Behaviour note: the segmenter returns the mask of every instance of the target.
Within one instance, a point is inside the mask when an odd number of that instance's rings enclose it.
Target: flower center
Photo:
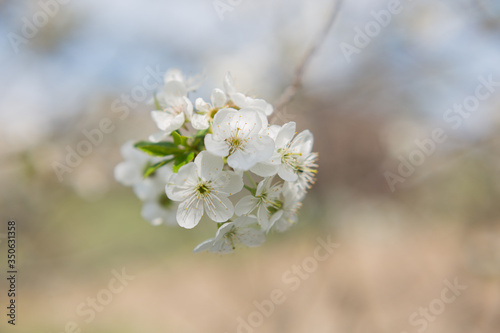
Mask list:
[[[236,229],[233,225],[232,227],[224,236],[225,240],[226,238],[226,243],[230,243],[229,244],[232,248],[234,250],[236,249],[234,240],[236,236]]]
[[[238,150],[243,150],[246,142],[246,140],[238,136],[240,130],[239,126],[236,130],[235,134],[231,137],[225,140],[229,146],[230,147],[229,151],[229,155],[233,153]]]
[[[211,187],[209,183],[203,182],[201,183],[199,183],[196,188],[196,192],[198,196],[199,197],[203,197],[211,193]]]
[[[289,165],[295,169],[297,166],[297,157],[303,155],[300,153],[296,153],[286,148],[281,148],[277,150],[279,151],[277,152],[281,154],[281,160],[283,164],[285,164]]]
[[[209,116],[212,120],[216,114],[219,110],[218,108],[215,108],[210,111],[209,112]]]
[[[237,148],[241,146],[242,142],[239,138],[236,137],[232,139],[231,145],[235,148]]]
[[[272,215],[276,213],[276,212],[280,210],[283,204],[282,202],[278,200],[273,200],[275,201],[269,202],[269,206],[267,206],[267,210],[269,211],[270,215]]]

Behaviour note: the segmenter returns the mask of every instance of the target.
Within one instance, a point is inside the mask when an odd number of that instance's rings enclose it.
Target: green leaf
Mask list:
[[[188,146],[188,140],[189,138],[185,136],[183,136],[177,131],[175,131],[171,133],[172,136],[175,144],[177,145]]]
[[[194,152],[191,152],[187,153],[181,154],[175,157],[174,161],[173,172],[176,173],[177,173],[180,168],[190,162],[194,159]]]
[[[160,168],[165,165],[173,161],[176,158],[174,158],[170,159],[164,160],[154,164],[150,165],[147,166],[144,171],[144,178],[146,178],[150,176]]]
[[[171,142],[160,142],[156,143],[144,141],[140,141],[133,146],[153,156],[159,156],[161,157],[169,155],[174,155],[182,153],[186,150],[179,148],[175,143]]]
[[[156,96],[156,94],[154,94],[153,97],[154,103],[156,110],[162,110],[162,108]]]

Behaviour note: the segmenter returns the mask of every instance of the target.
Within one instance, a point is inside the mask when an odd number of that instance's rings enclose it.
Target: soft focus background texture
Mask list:
[[[271,234],[267,243],[258,249],[243,249],[234,255],[191,254],[195,245],[215,233],[215,226],[207,225],[191,230],[151,226],[139,216],[141,204],[131,190],[114,182],[113,167],[121,160],[119,148],[127,139],[145,139],[154,129],[146,99],[136,105],[123,120],[111,111],[112,103],[141,83],[149,68],[179,67],[188,74],[205,73],[206,84],[194,94],[207,98],[212,88],[221,86],[224,73],[231,71],[240,90],[274,102],[291,81],[294,69],[328,18],[335,2],[323,0],[242,1],[220,19],[211,0],[162,1],[158,0],[68,0],[34,36],[14,49],[8,36],[21,35],[24,22],[42,9],[38,1],[0,0],[0,185],[1,236],[5,237],[7,219],[18,221],[19,280],[18,315],[16,328],[6,326],[6,282],[0,282],[1,332],[64,332],[66,323],[75,320],[82,332],[104,333],[171,332],[237,332],[238,317],[246,318],[255,308],[254,302],[268,299],[272,289],[285,289],[287,300],[254,332],[372,332],[418,332],[421,327],[410,324],[409,317],[441,296],[445,280],[457,280],[468,288],[422,331],[430,333],[500,332],[500,92],[495,92],[455,129],[443,118],[445,111],[474,93],[480,76],[500,81],[500,7],[495,0],[402,1],[402,11],[363,49],[347,61],[339,47],[342,42],[353,44],[357,27],[363,29],[372,19],[371,10],[387,9],[389,1],[346,0],[335,25],[304,74],[304,87],[276,122],[297,121],[299,131],[308,128],[315,134],[315,150],[321,154],[318,180],[304,203],[299,224],[286,234]],[[82,131],[97,128],[102,118],[109,117],[115,126],[80,164],[60,182],[51,167],[54,161],[64,162],[65,151],[85,138]],[[406,158],[418,148],[415,141],[430,137],[434,128],[442,128],[448,137],[392,192],[383,173],[398,173],[399,156]],[[78,305],[107,286],[114,270],[124,269],[136,278],[87,324],[76,312]],[[327,237],[342,245],[292,292],[282,280],[283,273],[313,254],[319,236]],[[6,253],[5,240],[0,238],[1,253]],[[6,258],[1,254],[0,268],[4,271]]]

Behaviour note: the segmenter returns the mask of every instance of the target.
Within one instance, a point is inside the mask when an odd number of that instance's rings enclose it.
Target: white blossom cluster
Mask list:
[[[139,199],[143,201],[142,216],[154,225],[177,225],[191,230],[200,223],[213,223],[217,228],[216,236],[198,245],[194,250],[221,253],[233,252],[239,244],[252,247],[261,245],[270,231],[283,232],[297,221],[297,212],[306,193],[315,179],[318,153],[312,152],[313,136],[309,129],[296,134],[296,124],[292,121],[281,126],[268,124],[268,118],[273,112],[273,106],[262,99],[255,99],[237,91],[229,74],[224,78],[223,89],[214,89],[208,102],[199,97],[193,104],[187,95],[200,86],[200,77],[187,78],[176,68],[165,73],[165,85],[154,97],[155,110],[151,111],[151,116],[160,131],[151,135],[148,141],[128,142],[122,147],[122,154],[125,160],[115,167],[115,178],[124,185],[131,186]]]

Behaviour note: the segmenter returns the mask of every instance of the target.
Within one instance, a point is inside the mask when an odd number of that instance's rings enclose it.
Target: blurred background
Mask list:
[[[140,217],[141,204],[130,190],[113,180],[113,167],[122,160],[119,149],[125,141],[144,139],[155,130],[147,103],[155,89],[126,105],[126,99],[151,71],[162,73],[175,66],[189,75],[204,73],[206,82],[193,96],[208,97],[213,87],[221,87],[224,74],[230,70],[240,91],[275,102],[292,80],[297,66],[327,21],[336,2],[324,0],[228,1],[93,0],[27,1],[2,0],[0,6],[0,140],[0,183],[1,251],[5,251],[6,222],[12,218],[18,222],[19,282],[17,327],[9,326],[3,313],[0,332],[152,332],[395,332],[500,332],[500,119],[498,115],[500,80],[500,4],[492,0],[401,1],[396,13],[388,15],[392,1],[345,0],[334,26],[304,72],[302,90],[275,119],[278,124],[296,120],[299,130],[310,129],[315,135],[315,149],[320,155],[318,180],[305,201],[298,224],[285,234],[271,234],[266,245],[256,249],[242,249],[234,255],[191,254],[194,246],[215,233],[211,224],[192,230],[151,225]],[[58,179],[53,162],[64,162],[67,151],[85,138],[84,132],[99,128],[102,118],[109,118],[114,126],[81,162]],[[313,254],[320,235],[341,245],[293,290],[282,280],[283,274]],[[121,268],[135,278],[87,323],[76,311],[80,304],[98,295]],[[243,328],[239,317],[246,321],[261,300],[268,299],[274,289],[283,290],[287,300],[257,327]],[[440,309],[442,291],[457,279],[466,288],[455,300]],[[5,310],[7,284],[1,279],[1,308]],[[472,111],[459,113],[451,109],[465,102]],[[441,133],[441,142],[428,143],[436,130]],[[126,112],[113,112],[113,105],[125,106]],[[479,87],[485,98],[474,99]],[[418,311],[431,307],[428,317]]]

